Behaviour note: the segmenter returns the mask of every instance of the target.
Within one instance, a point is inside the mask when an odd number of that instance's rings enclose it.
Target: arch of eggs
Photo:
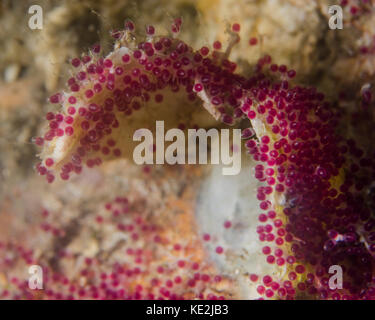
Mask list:
[[[296,73],[283,65],[275,65],[268,54],[260,59],[251,76],[246,77],[236,73],[236,64],[228,59],[229,50],[222,52],[220,42],[215,42],[212,50],[205,46],[196,51],[177,37],[182,20],[176,19],[172,27],[172,36],[157,36],[153,26],[146,27],[147,40],[137,43],[133,34],[135,26],[131,21],[126,22],[124,30],[115,32],[115,50],[105,57],[100,57],[100,46],[95,46],[89,55],[73,59],[72,64],[76,71],[74,76],[68,80],[68,91],[50,96],[50,102],[63,105],[60,112],[47,114],[48,128],[43,136],[35,139],[36,144],[43,147],[37,171],[51,183],[57,174],[66,181],[72,174],[79,174],[84,166],[93,167],[108,159],[120,157],[125,151],[120,143],[123,121],[136,115],[141,109],[156,108],[175,95],[183,95],[187,101],[199,100],[214,118],[227,125],[235,125],[247,118],[249,126],[242,135],[248,154],[256,161],[255,176],[263,185],[257,190],[260,214],[257,231],[265,264],[284,270],[283,276],[276,279],[270,274],[260,276],[249,271],[249,285],[255,286],[259,298],[293,299],[307,296],[322,299],[375,299],[374,259],[375,255],[375,219],[374,215],[375,193],[371,187],[375,174],[374,154],[361,150],[356,142],[339,136],[336,131],[340,119],[322,94],[313,87],[302,87],[292,83]],[[330,265],[340,265],[343,269],[343,290],[329,289]],[[230,31],[231,39],[229,47],[240,41],[238,34],[241,25],[235,23]],[[216,247],[216,254],[223,254],[223,247]],[[253,37],[248,44],[254,45],[258,42]]]

